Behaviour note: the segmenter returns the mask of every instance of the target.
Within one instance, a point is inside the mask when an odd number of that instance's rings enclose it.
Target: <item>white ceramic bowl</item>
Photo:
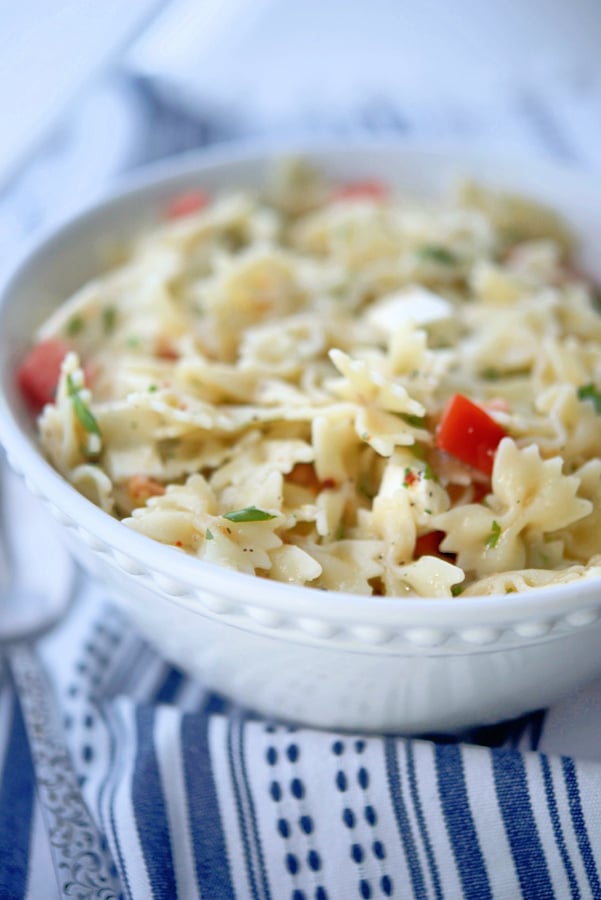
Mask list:
[[[199,562],[127,529],[83,498],[54,471],[37,450],[33,425],[15,389],[14,372],[34,329],[50,310],[99,268],[105,246],[157,217],[168,196],[195,183],[212,189],[265,182],[274,160],[268,153],[227,150],[203,155],[154,170],[45,238],[16,270],[4,288],[0,312],[0,436],[13,469],[23,474],[30,489],[45,499],[75,556],[95,576],[103,580],[140,629],[170,660],[200,677],[209,686],[262,713],[325,727],[413,732],[450,729],[507,718],[553,702],[601,672],[601,582],[592,580],[501,597],[403,600],[329,593],[266,581]],[[591,178],[539,163],[501,162],[472,153],[434,152],[370,144],[348,148],[328,147],[304,151],[335,178],[378,177],[401,188],[439,197],[456,174],[471,174],[492,185],[509,187],[537,196],[560,209],[578,230],[583,243],[583,264],[601,276],[597,242],[601,233],[599,186]]]

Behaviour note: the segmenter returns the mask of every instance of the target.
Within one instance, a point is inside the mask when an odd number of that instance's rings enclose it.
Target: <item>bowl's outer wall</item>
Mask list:
[[[173,193],[193,185],[213,190],[265,184],[273,163],[269,154],[232,154],[187,160],[141,180],[57,232],[26,260],[4,289],[0,311],[0,436],[14,468],[24,474],[31,489],[45,498],[62,525],[70,548],[93,574],[104,580],[147,637],[172,661],[204,679],[208,685],[261,712],[324,727],[401,731],[443,730],[502,719],[552,702],[601,671],[598,585],[589,583],[566,591],[538,592],[500,604],[411,602],[402,607],[377,599],[348,598],[348,622],[362,622],[361,627],[345,628],[341,595],[316,598],[317,591],[294,591],[225,571],[216,574],[162,547],[153,548],[90,505],[59,479],[37,452],[32,421],[14,387],[14,370],[39,324],[55,306],[90,277],[102,271],[117,242],[159,218],[161,208]],[[371,144],[355,148],[327,148],[306,153],[334,178],[377,177],[413,194],[439,197],[458,176],[472,175],[492,185],[525,192],[559,208],[576,228],[582,241],[581,264],[601,278],[601,254],[595,251],[601,220],[596,201],[598,191],[588,178],[536,163],[500,162],[475,154],[440,153]],[[281,611],[290,596],[290,613]]]

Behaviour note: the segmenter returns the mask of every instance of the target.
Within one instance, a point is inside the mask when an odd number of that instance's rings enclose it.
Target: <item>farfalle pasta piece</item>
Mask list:
[[[269,570],[269,577],[277,581],[302,585],[309,584],[315,581],[322,574],[322,568],[318,561],[307,552],[300,547],[292,544],[283,544],[270,551],[271,566]]]
[[[356,540],[348,539],[321,545],[306,546],[305,548],[321,566],[322,571],[319,577],[313,582],[313,586],[328,590],[337,590],[357,594],[373,594],[371,581],[380,577],[384,571],[381,559],[383,544],[375,540]]]
[[[550,425],[554,436],[546,445],[571,461],[573,465],[578,465],[587,460],[597,457],[601,446],[601,417],[592,403],[580,400],[576,389],[568,383],[555,385],[547,388],[536,397],[534,404],[535,408]]]
[[[400,596],[406,595],[411,596],[438,598],[450,598],[453,594],[453,588],[462,582],[464,578],[464,573],[462,569],[440,558],[431,556],[424,556],[415,561],[403,566],[399,565],[387,569],[384,576],[387,592]]]
[[[530,590],[545,586],[569,584],[584,579],[601,577],[601,556],[595,556],[585,565],[569,565],[559,570],[545,569],[528,569],[493,574],[479,580],[461,592],[462,596],[486,596],[526,592]]]
[[[592,508],[590,513],[559,532],[557,536],[563,541],[566,558],[584,563],[596,556],[601,558],[601,460],[597,458],[585,463],[573,473],[580,481],[579,496],[590,502]]]
[[[219,501],[208,482],[202,476],[194,475],[184,485],[168,487],[164,495],[150,498],[144,506],[134,510],[132,516],[122,521],[132,529],[186,550],[206,560],[241,571],[253,573],[259,570],[269,570],[271,566],[269,551],[281,546],[283,540],[274,532],[286,522],[283,516],[253,507],[246,510],[223,510],[219,514]]]
[[[471,504],[457,507],[434,517],[434,526],[447,533],[440,547],[445,552],[456,553],[458,566],[479,578],[490,573],[524,568],[528,562],[528,544],[529,532],[537,536],[553,533],[588,515],[592,507],[590,501],[578,497],[579,478],[562,474],[562,460],[558,457],[547,460],[542,459],[535,444],[520,450],[510,438],[503,438],[496,453],[492,479],[492,492],[487,499],[487,505]]]
[[[90,408],[92,396],[90,390],[86,387],[84,372],[77,354],[72,351],[65,356],[62,365],[54,404],[45,406],[38,423],[41,437],[46,451],[53,465],[62,475],[71,480],[73,470],[79,466],[99,458],[104,446],[103,436],[96,418]]]
[[[421,429],[410,425],[406,417],[421,418],[425,412],[424,406],[411,397],[403,385],[385,376],[364,360],[351,358],[340,350],[332,349],[329,356],[343,378],[331,381],[329,388],[335,395],[357,403],[358,407],[355,419],[356,433],[382,456],[391,456],[395,446],[413,444]]]

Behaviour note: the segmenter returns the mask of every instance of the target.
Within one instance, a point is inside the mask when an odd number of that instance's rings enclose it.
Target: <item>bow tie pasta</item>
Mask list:
[[[212,197],[200,192],[178,198],[124,251],[124,261],[68,298],[42,326],[17,375],[22,391],[37,412],[41,447],[57,470],[90,500],[134,530],[195,557],[259,577],[323,589],[394,596],[449,597],[519,591],[601,574],[601,318],[595,286],[574,266],[571,236],[554,213],[530,201],[465,183],[444,203],[419,202],[372,181],[332,184],[297,161],[281,167],[266,192],[236,192]]]

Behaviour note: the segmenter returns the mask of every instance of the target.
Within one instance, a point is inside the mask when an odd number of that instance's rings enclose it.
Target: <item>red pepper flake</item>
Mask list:
[[[335,479],[331,478],[325,478],[320,484],[320,490],[332,490],[337,487],[337,483]]]
[[[181,540],[177,540],[175,543],[175,546],[181,548],[183,547],[183,544]]]
[[[408,487],[412,486],[418,482],[419,478],[418,474],[414,470],[407,466],[404,473],[403,484],[404,487]]]

